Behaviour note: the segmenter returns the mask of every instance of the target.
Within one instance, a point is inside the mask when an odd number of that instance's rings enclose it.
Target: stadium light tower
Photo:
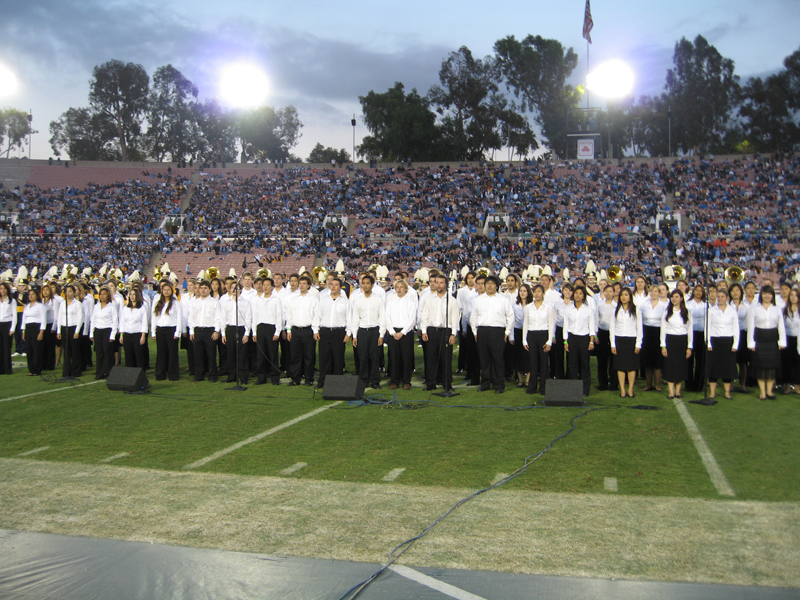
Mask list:
[[[223,70],[220,80],[220,94],[224,102],[231,107],[240,108],[255,107],[264,104],[269,94],[270,86],[267,77],[259,67],[248,64],[235,64],[227,67]]]
[[[13,71],[0,63],[0,97],[9,96],[17,90],[18,86],[17,78]]]
[[[630,67],[620,60],[609,60],[599,66],[592,72],[587,75],[587,89],[597,93],[609,100],[626,97],[633,90],[634,74]],[[608,123],[609,143],[609,151],[611,154],[611,134],[610,119]]]

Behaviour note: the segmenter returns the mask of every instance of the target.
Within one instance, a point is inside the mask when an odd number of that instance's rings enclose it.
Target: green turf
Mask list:
[[[502,396],[465,387],[457,397],[442,400],[423,391],[418,383],[411,391],[398,391],[396,398],[409,404],[386,407],[339,405],[198,468],[202,471],[274,476],[297,462],[309,463],[290,477],[378,483],[392,469],[405,468],[397,482],[411,485],[479,488],[488,485],[498,473],[510,473],[570,427],[570,419],[583,409],[524,408],[542,399],[511,388]],[[327,404],[309,387],[248,386],[245,392],[228,391],[229,384],[193,383],[186,374],[180,382],[155,382],[150,371],[151,394],[140,396],[108,391],[102,383],[0,403],[0,456],[11,457],[47,445],[50,449],[31,455],[29,459],[93,463],[126,451],[128,455],[113,461],[114,465],[176,470],[231,445]],[[719,498],[674,406],[663,394],[639,392],[636,398],[621,400],[615,392],[593,392],[588,401],[597,409],[576,421],[576,429],[507,487],[523,490],[562,492],[603,492],[605,477],[617,478],[621,494]],[[751,395],[738,395],[713,407],[687,405],[739,500],[800,501],[800,434],[794,424],[800,411],[800,398],[790,395],[764,404]],[[15,375],[1,378],[0,399],[67,386],[25,376],[23,367]],[[495,405],[525,409],[439,407],[422,402],[430,399],[446,405]],[[632,410],[634,404],[654,405],[660,410]],[[386,401],[394,394],[384,386],[381,396]],[[93,381],[93,373],[82,378],[83,383]]]

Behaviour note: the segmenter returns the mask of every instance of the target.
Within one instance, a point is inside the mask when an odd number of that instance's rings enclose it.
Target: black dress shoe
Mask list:
[[[482,386],[476,391],[480,392],[484,392],[489,390],[491,388],[487,387],[484,387]]]
[[[275,380],[271,382],[271,384],[276,386],[281,385],[281,384],[280,380]]]
[[[309,380],[310,381],[306,381],[305,384],[307,386],[313,386],[314,384],[314,382]]]
[[[258,381],[254,382],[254,385],[262,385],[266,383],[265,381]]]
[[[288,386],[298,386],[299,384],[298,382],[292,381],[288,383]]]
[[[505,390],[503,389],[496,389],[495,392],[497,394],[503,394]]]
[[[436,386],[434,385],[427,385],[429,386],[425,386],[424,390],[427,391],[432,391],[436,389]]]

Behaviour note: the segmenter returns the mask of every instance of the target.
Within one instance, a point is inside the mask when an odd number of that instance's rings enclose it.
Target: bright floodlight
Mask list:
[[[14,73],[4,65],[0,64],[0,97],[10,95],[16,91],[17,87],[17,79]]]
[[[607,98],[618,98],[626,96],[630,93],[633,87],[634,78],[633,71],[624,62],[617,60],[611,60],[602,64],[587,76],[587,86],[590,91],[595,92]]]
[[[248,107],[257,106],[265,102],[268,96],[269,88],[269,83],[264,73],[257,67],[245,64],[229,66],[223,71],[220,84],[221,96],[228,105],[236,107]]]

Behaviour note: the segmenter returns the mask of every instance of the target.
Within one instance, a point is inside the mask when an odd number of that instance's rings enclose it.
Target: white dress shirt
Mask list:
[[[686,306],[692,316],[693,324],[693,331],[704,331],[705,327],[705,318],[708,307],[707,303],[702,301],[698,302],[693,299],[686,302]]]
[[[621,307],[612,318],[610,322],[610,342],[611,348],[616,348],[616,337],[627,337],[636,339],[635,348],[641,349],[643,337],[643,327],[642,312],[634,305],[636,312],[635,317]]]
[[[253,312],[251,303],[240,297],[237,303],[233,298],[221,305],[217,314],[218,318],[217,330],[225,336],[226,327],[230,326],[235,327],[244,327],[244,335],[250,337],[253,327]]]
[[[611,321],[613,320],[617,305],[617,302],[613,300],[609,303],[603,298],[601,302],[598,303],[596,308],[597,314],[597,328],[603,330],[610,331],[611,327]]]
[[[37,301],[35,304],[27,303],[24,308],[22,319],[22,326],[23,328],[29,324],[36,323],[40,325],[40,329],[44,329],[46,322],[46,311],[42,303]]]
[[[48,302],[40,301],[45,311],[46,318],[44,322],[48,325],[52,325],[55,319],[55,311],[58,304],[51,298]]]
[[[10,297],[9,301],[0,302],[0,322],[9,322],[11,325],[10,330],[15,332],[17,321],[17,301]]]
[[[192,304],[191,313],[188,322],[190,335],[194,335],[196,328],[200,327],[209,328],[214,328],[217,333],[219,332],[217,320],[218,320],[217,314],[219,310],[219,301],[211,296],[204,298],[197,296]]]
[[[667,319],[667,310],[662,318],[660,337],[660,344],[662,348],[666,348],[666,335],[687,335],[688,343],[687,349],[693,349],[693,320],[692,313],[688,311],[688,321],[684,323],[679,310],[674,310],[671,316]]]
[[[787,337],[800,337],[800,312],[796,311],[791,312],[788,316],[784,314],[784,321],[786,333]]]
[[[649,297],[647,301],[637,306],[637,312],[640,312],[642,317],[642,325],[650,327],[658,327],[660,328],[663,316],[667,308],[669,303],[664,301],[659,300],[654,308],[651,300]]]
[[[544,302],[537,308],[535,302],[530,302],[524,309],[522,338],[521,342],[527,345],[527,333],[533,331],[547,331],[547,339],[546,344],[553,346],[555,339],[555,309]]]
[[[76,327],[76,332],[80,332],[84,322],[83,312],[83,306],[79,300],[75,299],[68,305],[66,301],[61,304],[58,311],[58,316],[56,324],[57,332],[62,327]]]
[[[406,335],[413,331],[416,325],[417,313],[417,300],[408,292],[401,298],[395,294],[387,295],[385,311],[386,327],[389,335],[394,335],[397,328],[401,329],[401,334]]]
[[[423,334],[426,334],[429,327],[449,327],[453,336],[457,335],[459,324],[459,320],[460,314],[457,300],[451,296],[446,290],[441,296],[437,293],[431,293],[425,300],[422,308],[420,312],[420,329]]]
[[[359,294],[354,294],[355,298],[351,303],[350,323],[349,327],[352,338],[357,339],[359,328],[365,328],[379,327],[379,338],[383,338],[386,329],[385,322],[385,306],[383,297],[372,292],[368,298],[363,292]]]
[[[181,326],[181,332],[185,334],[188,330],[188,320],[191,313],[191,307],[194,300],[197,296],[195,295],[189,295],[188,293],[182,295],[180,301],[182,305],[182,312],[183,322]]]
[[[305,294],[299,293],[288,297],[288,305],[286,308],[286,327],[287,331],[294,327],[311,327],[318,304],[318,298],[309,292]]]
[[[143,305],[138,308],[133,308],[130,306],[124,306],[119,317],[119,332],[124,335],[127,334],[134,334],[147,333],[149,329],[148,316],[149,311],[146,305]]]
[[[91,320],[90,337],[94,338],[96,329],[111,329],[110,340],[114,340],[119,324],[119,316],[117,312],[116,305],[112,302],[107,302],[104,308],[101,303],[97,302],[94,306]]]
[[[775,304],[765,308],[760,302],[752,305],[747,318],[747,324],[748,348],[752,350],[756,349],[755,334],[756,329],[777,329],[779,336],[778,346],[782,347],[786,347],[786,337],[785,326],[781,311]]]
[[[483,326],[490,327],[503,327],[506,335],[510,341],[513,341],[514,312],[506,294],[495,293],[492,297],[487,293],[478,296],[474,301],[472,313],[470,319],[470,326],[477,339],[478,333],[478,328]]]
[[[175,327],[174,337],[177,338],[181,336],[181,329],[183,321],[182,310],[182,306],[180,302],[177,298],[173,296],[172,306],[167,313],[168,303],[165,302],[159,313],[156,313],[157,305],[153,306],[153,318],[151,322],[151,335],[155,336],[157,327]]]
[[[564,319],[564,335],[565,339],[569,333],[578,336],[596,336],[597,332],[596,317],[596,311],[587,303],[583,303],[578,309],[573,302],[566,308]]]
[[[330,294],[324,295],[321,294],[314,317],[312,321],[312,330],[314,334],[319,334],[320,327],[331,328],[347,328],[350,312],[350,301],[341,290],[338,297],[335,300]],[[345,335],[350,335],[348,330]]]
[[[87,336],[90,334],[91,326],[91,316],[93,312],[95,302],[93,296],[88,292],[81,302],[83,306],[84,315],[84,319],[83,328],[82,334]]]
[[[713,306],[709,311],[708,325],[706,333],[707,345],[709,350],[713,350],[712,345],[713,338],[720,337],[733,337],[733,348],[737,349],[739,345],[740,333],[737,309],[727,304],[724,312],[717,306]]]
[[[256,336],[257,334],[257,326],[260,324],[270,324],[275,326],[275,336],[284,329],[284,314],[283,303],[279,296],[273,291],[268,298],[265,294],[258,294],[252,304],[253,310],[253,325]]]

